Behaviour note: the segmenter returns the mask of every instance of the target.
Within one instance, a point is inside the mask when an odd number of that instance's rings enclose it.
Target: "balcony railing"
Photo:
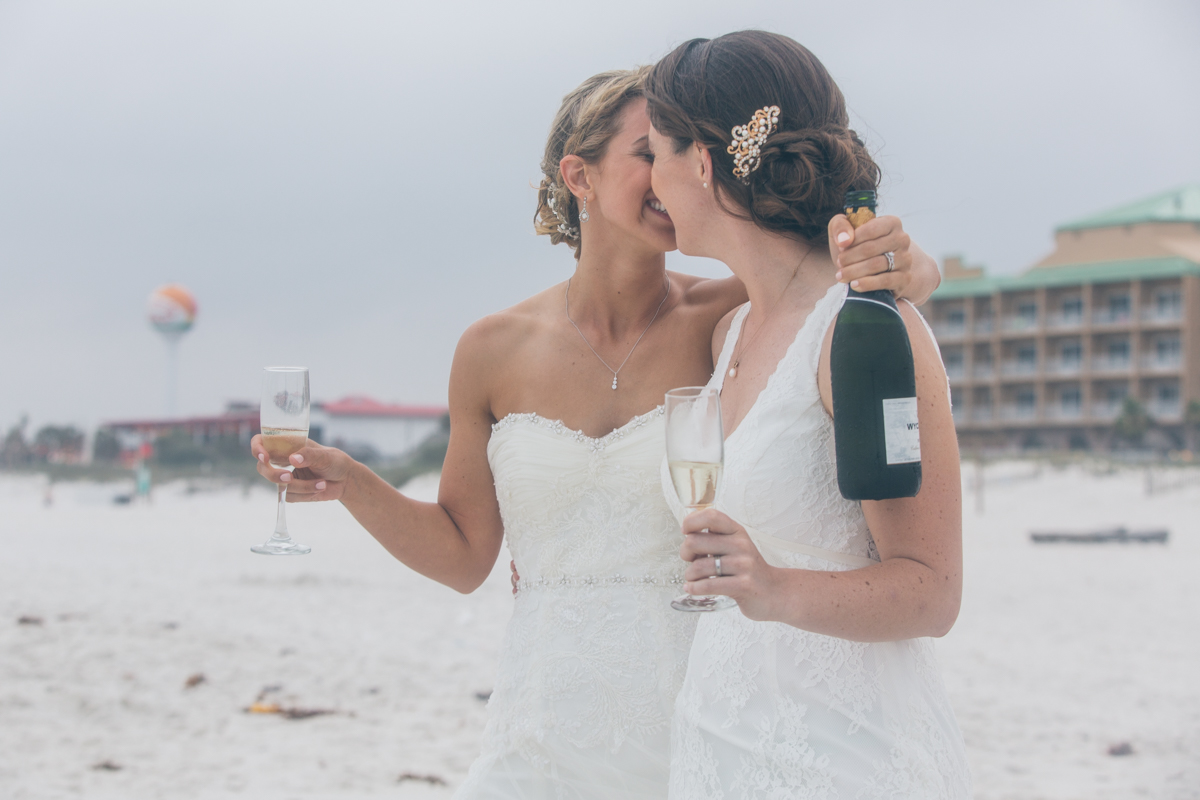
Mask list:
[[[1093,324],[1099,326],[1116,326],[1129,325],[1133,320],[1132,314],[1128,311],[1121,311],[1101,310],[1093,313]]]
[[[966,326],[964,322],[952,322],[940,321],[933,324],[933,328],[936,338],[941,341],[963,338],[966,334]]]
[[[972,377],[976,380],[990,380],[994,374],[994,368],[992,362],[978,362],[973,365],[972,370]]]
[[[1046,322],[1047,328],[1055,330],[1062,330],[1077,329],[1083,327],[1083,318],[1082,314],[1072,314],[1057,313],[1048,315]]]
[[[973,325],[974,333],[978,335],[989,334],[993,331],[994,325],[991,317],[981,317],[974,320]]]
[[[1061,420],[1066,421],[1083,419],[1083,410],[1081,405],[1077,404],[1059,404],[1057,405],[1049,405],[1044,409],[1046,418],[1053,420]]]
[[[970,421],[976,423],[985,423],[993,421],[993,410],[991,406],[978,406],[971,409],[970,415]]]
[[[1037,418],[1037,409],[1036,405],[1017,404],[1001,406],[1000,411],[1000,418],[1004,420],[1029,421]]]
[[[1053,359],[1047,361],[1043,370],[1048,374],[1057,375],[1077,375],[1081,373],[1083,364],[1081,359]]]
[[[1013,316],[1005,317],[1002,322],[1002,329],[1008,331],[1023,331],[1027,330],[1031,331],[1037,328],[1037,318],[1024,315]]]
[[[1092,368],[1093,372],[1106,373],[1127,373],[1130,369],[1132,365],[1132,361],[1129,357],[1111,356],[1103,356],[1099,357],[1095,357],[1092,362]]]
[[[1152,324],[1168,324],[1181,322],[1183,318],[1182,307],[1167,307],[1163,308],[1153,307],[1147,307],[1142,310],[1141,319],[1145,322]]]
[[[1178,401],[1157,401],[1150,403],[1147,410],[1150,416],[1154,419],[1160,421],[1178,421],[1182,419],[1183,413],[1182,403]]]
[[[1183,362],[1181,354],[1167,355],[1161,356],[1153,353],[1152,355],[1144,356],[1141,361],[1141,367],[1143,371],[1155,373],[1169,373],[1181,371]]]
[[[1119,401],[1095,401],[1091,404],[1090,417],[1099,420],[1114,420],[1121,412],[1124,404],[1123,400]]]
[[[1006,376],[1013,375],[1032,375],[1037,373],[1037,361],[1017,360],[1003,362],[1001,366],[1001,374]]]

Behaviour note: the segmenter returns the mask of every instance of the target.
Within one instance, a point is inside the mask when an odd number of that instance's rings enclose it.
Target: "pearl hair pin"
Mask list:
[[[732,130],[733,142],[727,147],[727,152],[734,157],[733,174],[745,184],[749,184],[749,175],[761,166],[761,148],[770,134],[775,130],[781,111],[779,107],[773,105],[758,110],[747,125],[735,126]]]

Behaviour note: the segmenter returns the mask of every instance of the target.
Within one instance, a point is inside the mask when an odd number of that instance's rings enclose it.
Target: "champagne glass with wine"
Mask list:
[[[714,504],[723,467],[723,430],[719,390],[708,387],[683,387],[666,392],[665,404],[667,461],[673,485],[682,504],[692,511],[708,508]],[[679,611],[698,612],[720,611],[737,605],[731,598],[719,595],[685,595],[672,600],[671,606]]]
[[[264,371],[263,388],[260,409],[261,440],[271,466],[292,472],[294,467],[289,460],[290,456],[303,448],[308,439],[310,410],[309,376],[307,367],[266,367]],[[280,484],[278,488],[277,516],[274,533],[265,543],[251,547],[252,552],[268,555],[300,555],[310,553],[311,547],[293,542],[288,532],[285,513],[287,484]]]

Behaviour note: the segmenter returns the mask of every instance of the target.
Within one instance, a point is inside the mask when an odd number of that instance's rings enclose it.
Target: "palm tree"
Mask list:
[[[1141,444],[1143,438],[1152,425],[1152,421],[1143,406],[1136,398],[1126,397],[1123,403],[1121,411],[1114,423],[1114,434],[1118,439],[1135,446]]]

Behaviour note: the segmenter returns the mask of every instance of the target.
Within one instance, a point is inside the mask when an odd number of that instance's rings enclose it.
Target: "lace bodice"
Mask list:
[[[487,449],[508,546],[521,578],[489,708],[482,752],[457,797],[605,798],[617,784],[627,797],[662,798],[667,794],[669,722],[696,620],[669,608],[670,598],[679,593],[684,565],[677,554],[682,534],[658,486],[658,465],[664,454],[663,411],[658,407],[601,438],[592,438],[535,414],[513,414],[496,423]]]
[[[723,798],[965,798],[970,792],[964,748],[938,672],[931,641],[922,639],[867,644],[811,633],[782,623],[750,621],[737,610],[702,615],[676,708],[670,798],[674,800],[719,800]],[[815,306],[749,412],[726,441],[724,474],[715,505],[745,526],[766,560],[777,566],[833,571],[871,566],[879,560],[859,503],[842,498],[837,486],[832,420],[821,403],[816,377],[822,341],[845,297],[845,286],[835,284]],[[710,386],[721,387],[749,304],[735,314]],[[668,482],[663,489],[669,503],[673,495]]]

